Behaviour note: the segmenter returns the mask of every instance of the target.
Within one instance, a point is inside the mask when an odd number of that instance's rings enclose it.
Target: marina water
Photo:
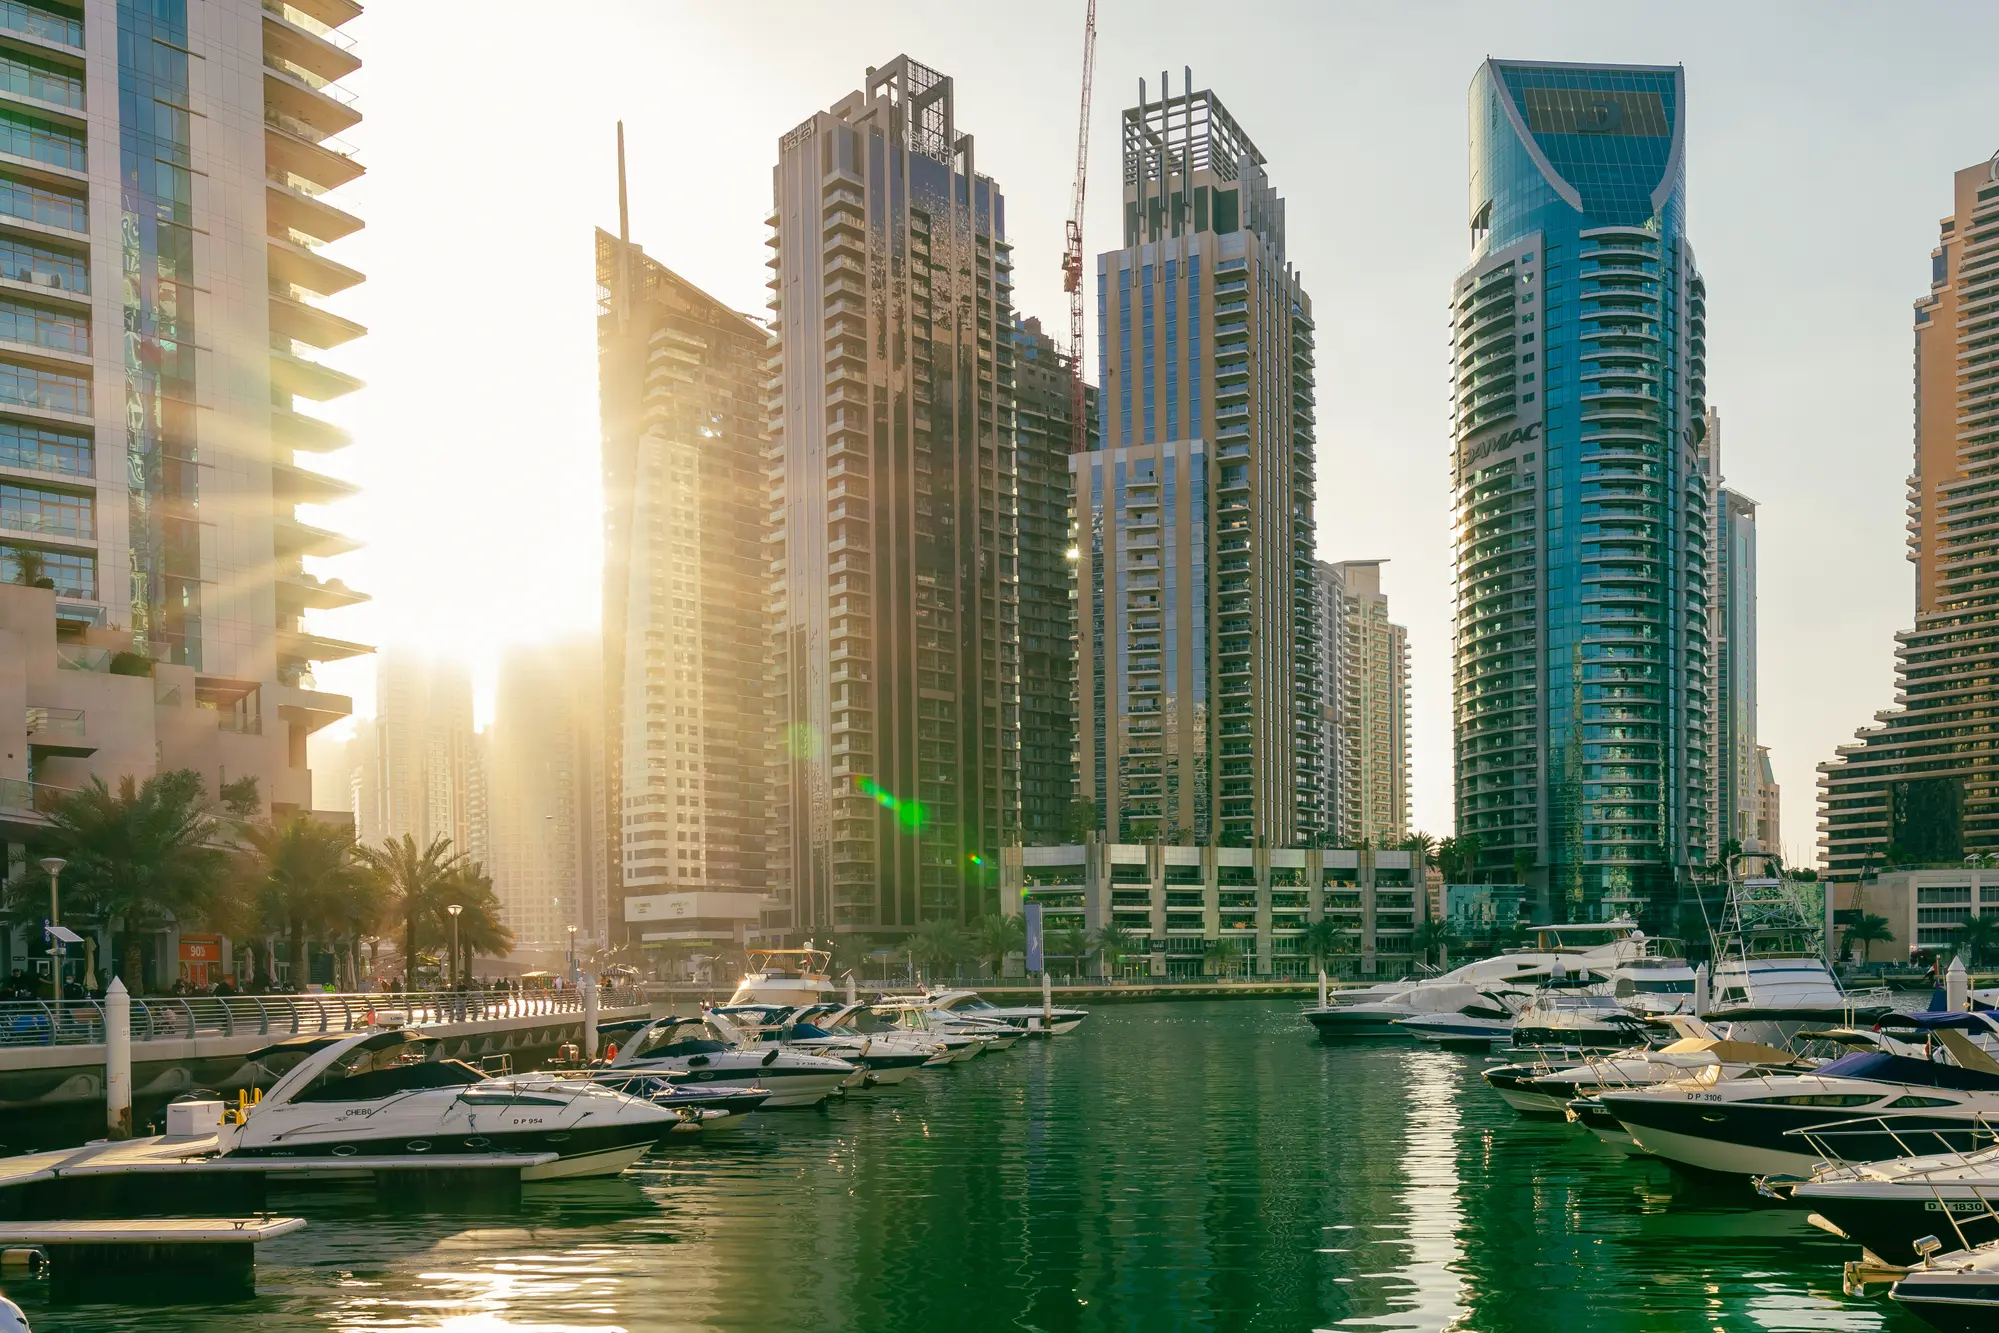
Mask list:
[[[763,1113],[732,1139],[661,1150],[621,1178],[530,1186],[518,1210],[489,1214],[383,1210],[372,1191],[271,1196],[272,1209],[310,1217],[307,1229],[261,1247],[256,1300],[217,1309],[44,1305],[23,1282],[36,1333],[183,1333],[221,1328],[523,1330],[832,1330],[1393,1329],[1506,1333],[1920,1329],[1885,1301],[1841,1297],[1838,1273],[1854,1247],[1810,1228],[1802,1213],[1761,1204],[1744,1183],[1689,1183],[1658,1163],[1629,1160],[1568,1125],[1520,1120],[1477,1077],[1482,1059],[1399,1042],[1336,1047],[1316,1043],[1291,1002],[1245,1000],[1104,1005],[1071,1037],[1027,1044],[814,1111]]]

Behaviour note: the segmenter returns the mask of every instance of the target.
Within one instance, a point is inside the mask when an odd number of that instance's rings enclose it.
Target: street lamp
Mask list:
[[[52,997],[58,999],[62,997],[63,962],[66,951],[64,944],[56,929],[59,924],[59,876],[67,863],[64,858],[51,856],[39,860],[39,866],[49,877],[50,906],[48,934],[53,962]]]
[[[575,947],[577,928],[573,923],[567,926],[568,946],[568,966],[569,982],[573,989],[577,984],[577,969]]]
[[[458,920],[463,908],[459,903],[448,904],[446,909],[451,919],[452,932],[450,956],[451,974],[447,989],[454,989],[458,986],[459,964],[459,933]]]

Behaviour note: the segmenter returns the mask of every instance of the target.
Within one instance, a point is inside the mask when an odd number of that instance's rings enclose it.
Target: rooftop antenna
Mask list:
[[[621,119],[616,122],[616,145],[619,223],[619,279],[616,310],[621,331],[629,324],[632,300],[632,271],[631,266],[624,126]]]
[[[621,119],[617,123],[617,163],[618,197],[620,231],[619,236],[621,242],[629,244],[629,225],[624,126]]]

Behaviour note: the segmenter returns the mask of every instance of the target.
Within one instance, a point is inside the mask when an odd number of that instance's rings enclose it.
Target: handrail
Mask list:
[[[412,1027],[582,1013],[582,995],[576,990],[525,993],[474,990],[396,993],[133,997],[131,1004],[131,1037],[134,1042],[213,1036],[285,1036],[363,1031],[389,1025]],[[0,1047],[102,1044],[104,1040],[103,1001],[93,999],[0,1001]],[[601,1003],[606,1008],[644,1005],[644,997],[635,987],[603,991]]]

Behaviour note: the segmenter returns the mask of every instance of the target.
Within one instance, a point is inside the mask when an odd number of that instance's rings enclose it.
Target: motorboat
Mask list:
[[[972,990],[931,988],[925,992],[932,1007],[940,1012],[1006,1023],[1031,1035],[1064,1035],[1073,1031],[1090,1016],[1086,1009],[1052,1007],[1045,1012],[1041,1006],[997,1006]]]
[[[1970,1250],[1926,1256],[1920,1266],[1912,1269],[1891,1287],[1890,1296],[1910,1312],[1942,1333],[1987,1333],[1999,1325],[1999,1246],[1989,1244]]]
[[[1663,1047],[1638,1047],[1586,1058],[1571,1066],[1541,1074],[1526,1085],[1575,1113],[1577,1099],[1593,1100],[1603,1089],[1645,1087],[1692,1078],[1712,1069],[1720,1080],[1758,1073],[1803,1073],[1817,1067],[1821,1062],[1784,1049],[1730,1039],[1689,1015],[1664,1020],[1679,1036]],[[1620,1146],[1634,1146],[1627,1132],[1598,1104],[1570,1117]]]
[[[1694,969],[1678,951],[1676,941],[1654,941],[1661,949],[1651,955],[1627,960],[1609,970],[1610,993],[1626,1010],[1647,1017],[1693,1012],[1697,977]]]
[[[1615,997],[1591,985],[1587,979],[1575,988],[1563,988],[1558,982],[1540,991],[1516,1017],[1512,1027],[1512,1049],[1518,1052],[1550,1052],[1582,1059],[1594,1054],[1622,1051],[1646,1045],[1648,1029],[1644,1021],[1626,1010]]]
[[[874,1004],[873,1009],[876,1020],[892,1025],[913,1036],[943,1045],[950,1056],[950,1063],[962,1063],[974,1059],[995,1045],[997,1038],[992,1035],[964,1030],[962,1025],[949,1026],[923,1001],[896,1000],[891,998]]]
[[[967,1038],[958,1038],[955,1047],[934,1034],[905,1029],[890,1015],[878,1014],[872,1000],[852,1003],[810,1006],[794,1011],[815,1026],[837,1038],[853,1040],[865,1039],[871,1050],[892,1050],[922,1054],[925,1058],[921,1067],[933,1068],[952,1063],[960,1050],[975,1055],[979,1045]]]
[[[773,1006],[725,1006],[714,1011],[763,1044],[778,1044],[789,1050],[839,1059],[866,1070],[862,1086],[888,1086],[900,1083],[935,1058],[936,1050],[930,1046],[899,1040],[900,1030],[891,1028],[878,1037],[854,1031],[836,1032],[818,1023],[818,1018],[831,1018],[854,1006],[815,1005],[789,1009]]]
[[[1912,1156],[1874,1162],[1828,1161],[1806,1178],[1761,1178],[1756,1183],[1760,1193],[1810,1210],[1820,1222],[1889,1264],[1915,1264],[1921,1257],[1915,1243],[1932,1234],[1950,1241],[1954,1250],[1999,1239],[1999,1147],[1972,1152]]]
[[[1476,987],[1467,985],[1464,989],[1463,1003],[1455,1008],[1397,1019],[1394,1024],[1423,1041],[1450,1049],[1467,1050],[1487,1050],[1496,1042],[1511,1040],[1515,1018],[1531,999],[1529,992],[1495,987]]]
[[[1606,922],[1536,926],[1533,946],[1469,962],[1442,973],[1342,989],[1328,994],[1326,1004],[1302,1011],[1323,1040],[1402,1038],[1418,1035],[1402,1020],[1459,1011],[1481,992],[1531,991],[1545,983],[1560,965],[1569,971],[1594,970],[1604,974],[1621,962],[1650,955],[1653,945],[1629,918]]]
[[[675,1082],[678,1075],[667,1073],[625,1074],[595,1070],[586,1075],[603,1086],[644,1099],[679,1116],[681,1122],[671,1128],[670,1137],[697,1134],[711,1136],[741,1128],[749,1115],[767,1102],[773,1094],[768,1089],[753,1087],[723,1087]]]
[[[413,1030],[396,1029],[351,1035],[294,1038],[251,1057],[271,1072],[290,1064],[240,1124],[222,1127],[217,1148],[225,1157],[361,1157],[506,1153],[538,1155],[554,1152],[557,1160],[523,1169],[524,1181],[615,1174],[634,1162],[682,1120],[676,1113],[588,1081],[540,1073],[493,1078],[460,1061],[440,1058],[441,1042]]]
[[[815,948],[809,944],[801,949],[763,948],[747,950],[746,969],[729,1003],[733,1005],[762,1004],[796,1007],[830,1000],[835,994],[829,974],[831,956],[828,951]]]
[[[1855,1051],[1807,1073],[1778,1075],[1760,1073],[1722,1080],[1718,1066],[1689,1080],[1642,1088],[1601,1090],[1599,1100],[1650,1154],[1699,1170],[1755,1176],[1809,1176],[1826,1160],[1879,1161],[1927,1152],[1975,1152],[1999,1141],[1999,1064],[1960,1030],[1974,1022],[1991,1028],[1992,1019],[1982,1014],[1920,1014],[1903,1016],[1903,1021],[1930,1028],[1938,1044],[1930,1059],[1889,1050]]]
[[[766,1089],[772,1095],[763,1105],[770,1109],[810,1106],[822,1102],[863,1070],[843,1060],[744,1042],[742,1033],[714,1014],[695,1017],[671,1016],[649,1022],[603,1068],[607,1070],[678,1073],[674,1081],[684,1086],[750,1088]]]
[[[1580,1055],[1550,1049],[1532,1053],[1529,1059],[1490,1067],[1481,1071],[1482,1078],[1515,1111],[1530,1117],[1564,1118],[1573,1093],[1547,1089],[1539,1081],[1547,1076],[1571,1069],[1582,1063]]]

